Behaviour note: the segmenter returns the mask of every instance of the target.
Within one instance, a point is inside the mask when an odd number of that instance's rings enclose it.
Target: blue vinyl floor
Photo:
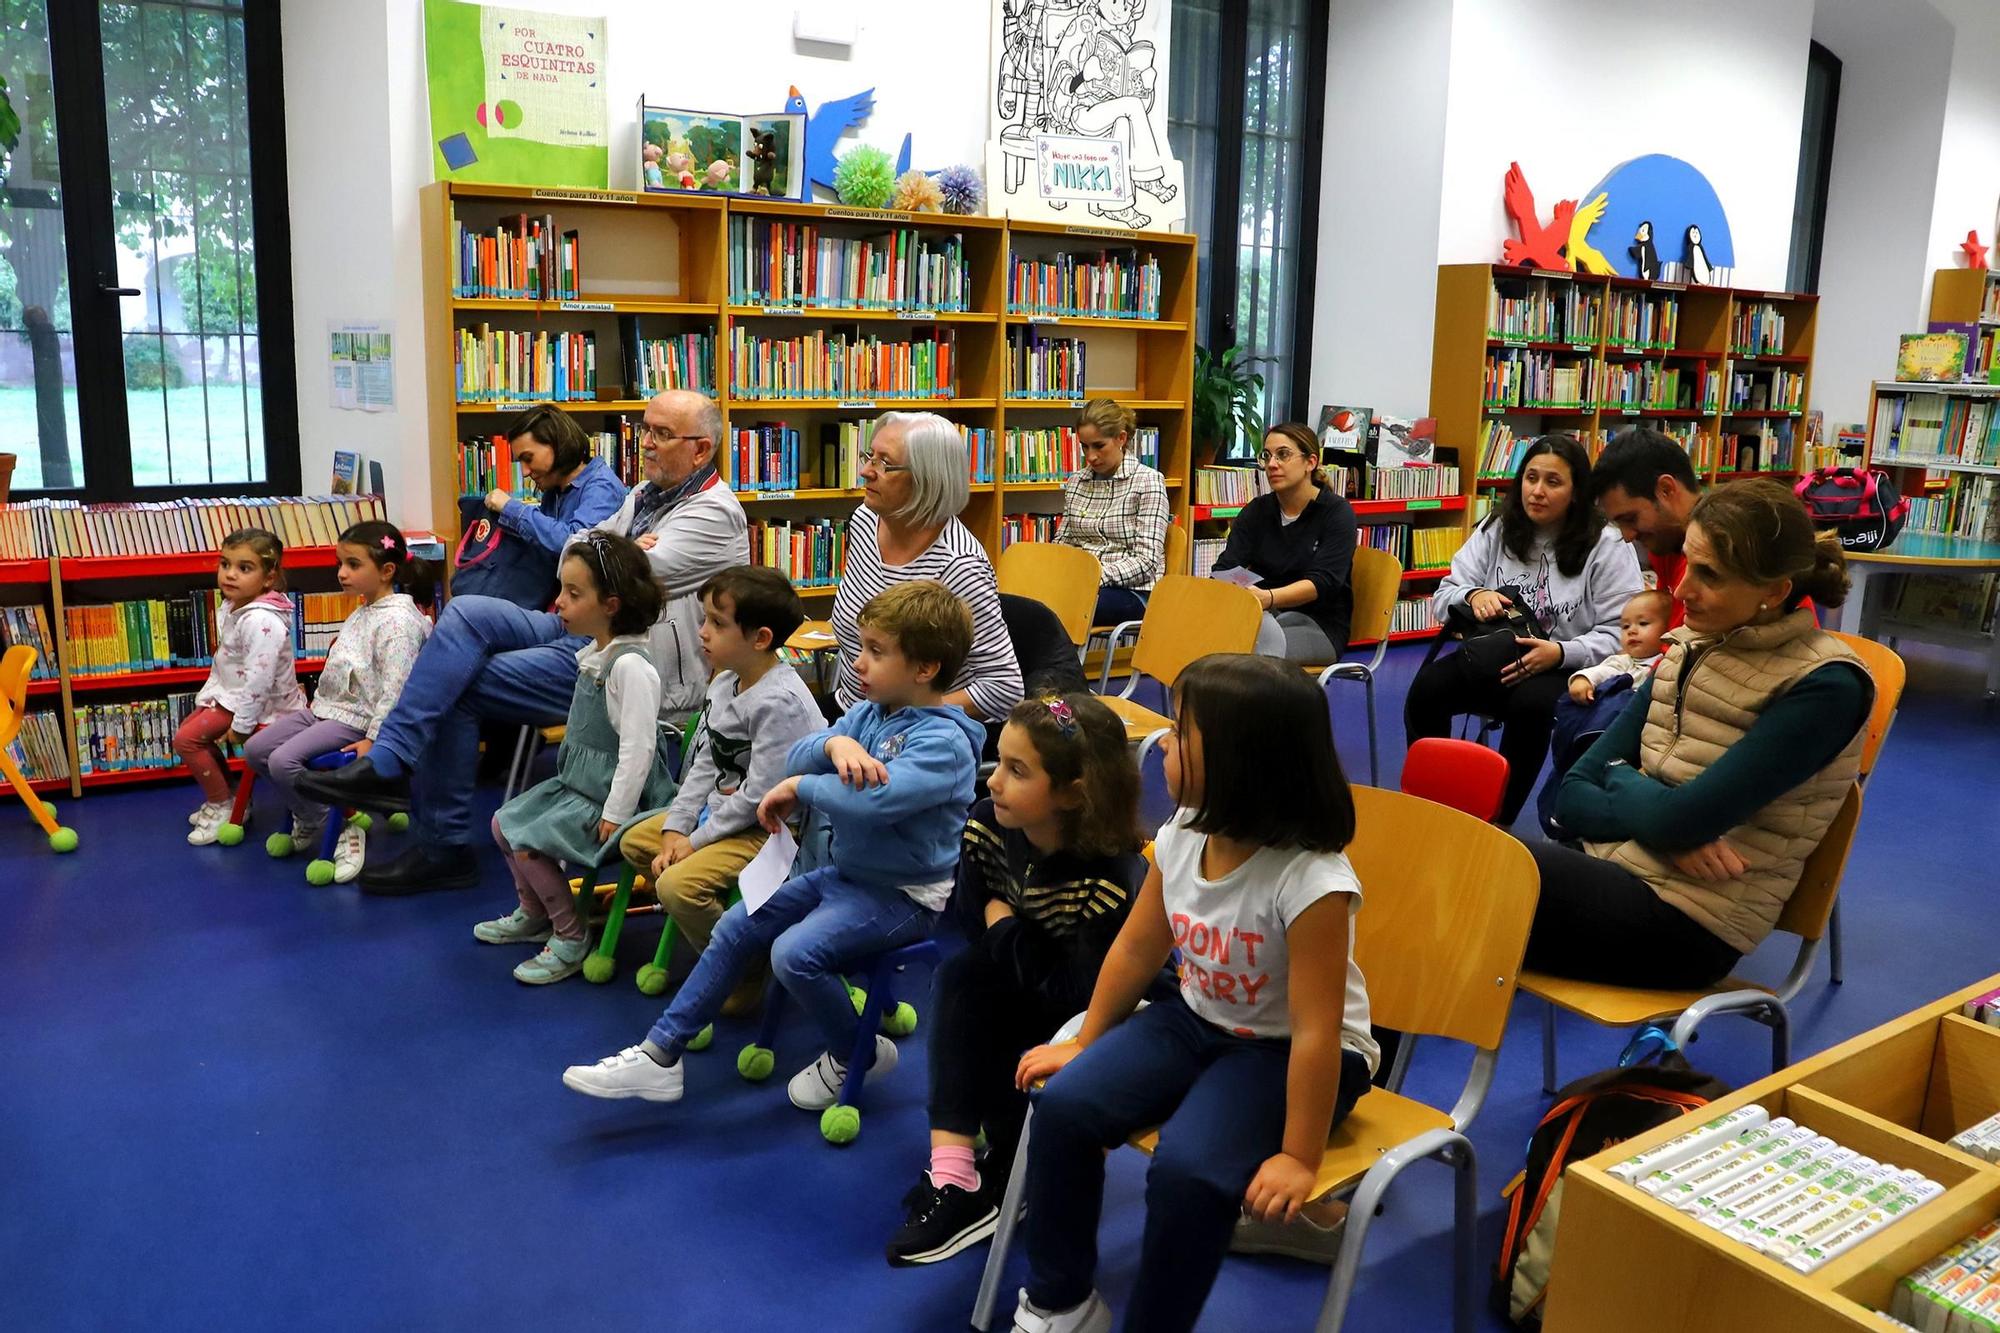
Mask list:
[[[0,882],[14,914],[0,1000],[0,1329],[392,1329],[949,1330],[965,1328],[984,1248],[921,1270],[889,1270],[879,1252],[925,1154],[923,1029],[904,1042],[903,1067],[872,1091],[857,1144],[834,1150],[784,1097],[781,1081],[816,1052],[796,1019],[781,1034],[777,1078],[751,1086],[733,1068],[750,1023],[723,1024],[713,1050],[690,1057],[688,1097],[675,1107],[589,1101],[561,1087],[560,1068],[639,1040],[660,1006],[630,985],[658,918],[636,924],[614,984],[524,988],[507,975],[523,951],[474,944],[469,926],[512,900],[496,851],[482,848],[483,887],[393,902],[304,885],[300,860],[276,867],[260,851],[268,815],[239,849],[185,847],[192,788],[179,782],[62,803],[82,850],[56,858],[10,800],[0,802]],[[1990,913],[2000,716],[1982,707],[1972,660],[1911,644],[1912,685],[1874,781],[1845,890],[1849,980],[1831,988],[1822,969],[1796,1006],[1798,1054],[1810,1053],[2000,968]],[[1350,1330],[1447,1328],[1449,1191],[1442,1167],[1408,1174],[1369,1244]],[[1521,999],[1488,1107],[1471,1131],[1479,1155],[1482,1263],[1497,1247],[1501,1188],[1541,1110],[1535,1005]],[[1206,1308],[1204,1330],[1310,1328],[1326,1274],[1282,1260],[1230,1260]],[[1117,1309],[1135,1281],[1144,1163],[1127,1151],[1111,1158],[1100,1284]],[[1735,1083],[1764,1073],[1769,1049],[1763,1029],[1718,1022],[1692,1052],[1696,1063]],[[1420,650],[1393,654],[1382,699],[1386,784],[1401,757],[1400,698]],[[1419,1052],[1408,1091],[1447,1099],[1464,1076],[1465,1054],[1440,1045]],[[1565,1078],[1609,1064],[1623,1037],[1565,1023]],[[1366,775],[1358,688],[1339,701],[1341,744],[1352,774]],[[1777,943],[1749,969],[1777,975]]]

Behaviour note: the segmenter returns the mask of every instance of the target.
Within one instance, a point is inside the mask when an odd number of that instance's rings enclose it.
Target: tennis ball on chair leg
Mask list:
[[[823,1110],[820,1126],[822,1135],[830,1144],[843,1145],[853,1142],[859,1135],[861,1115],[857,1107],[836,1104]]]
[[[400,832],[407,830],[409,826],[409,815],[404,812],[396,812],[389,815],[388,826],[391,831]]]
[[[775,1067],[775,1055],[771,1049],[750,1044],[740,1051],[737,1063],[739,1074],[748,1081],[760,1081],[769,1077]]]
[[[284,832],[277,832],[270,835],[265,841],[265,850],[270,857],[282,859],[293,855],[294,843],[290,835]]]
[[[308,883],[316,887],[322,887],[333,883],[335,869],[333,861],[322,859],[313,859],[306,868],[306,878]]]
[[[917,1014],[913,1006],[906,1002],[898,1002],[890,1012],[884,1014],[880,1023],[881,1030],[888,1035],[895,1037],[907,1036],[914,1031],[917,1025]]]
[[[60,826],[57,831],[49,837],[50,845],[55,852],[62,853],[72,852],[77,848],[79,841],[78,833],[72,828]]]
[[[245,829],[243,825],[231,822],[220,825],[218,830],[216,840],[219,844],[226,846],[236,846],[243,842],[245,834]]]
[[[615,959],[594,953],[585,960],[583,971],[587,981],[599,984],[610,982],[615,972]]]
[[[43,801],[41,806],[50,819],[56,819],[58,814],[57,806],[52,802]]]
[[[373,824],[373,816],[366,811],[356,812],[350,821],[353,826],[364,832],[370,831]]]
[[[704,1050],[711,1045],[714,1035],[714,1028],[711,1022],[686,1043],[686,1050],[698,1052]]]
[[[863,988],[848,985],[849,998],[858,1017],[863,1011],[867,1001],[867,991]]]
[[[665,969],[653,964],[649,963],[639,969],[635,979],[637,988],[643,995],[656,996],[662,994],[666,988],[667,974]]]

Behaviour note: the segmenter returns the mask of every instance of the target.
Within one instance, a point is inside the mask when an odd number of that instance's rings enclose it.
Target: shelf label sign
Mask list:
[[[801,316],[805,313],[802,308],[795,306],[775,306],[768,305],[761,307],[759,313],[766,316]]]
[[[1406,506],[1410,511],[1437,509],[1442,508],[1442,500],[1435,499],[1420,499],[1407,501]]]
[[[874,409],[876,405],[875,400],[842,400],[837,403],[838,408],[844,410],[865,410]]]
[[[614,308],[614,303],[609,301],[596,301],[562,300],[559,304],[559,309],[563,311],[586,312],[611,312]]]

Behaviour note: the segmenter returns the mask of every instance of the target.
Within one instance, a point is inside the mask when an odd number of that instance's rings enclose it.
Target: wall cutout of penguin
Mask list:
[[[1686,228],[1685,239],[1686,261],[1691,283],[1709,285],[1714,282],[1714,270],[1703,247],[1699,225],[1691,224]]]
[[[1649,219],[1639,223],[1635,236],[1635,242],[1627,251],[1634,258],[1638,277],[1648,281],[1656,281],[1659,277],[1659,261],[1653,242],[1653,224]]]

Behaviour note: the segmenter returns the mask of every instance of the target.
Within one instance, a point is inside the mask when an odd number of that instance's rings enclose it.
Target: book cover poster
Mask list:
[[[1323,452],[1336,451],[1353,454],[1367,454],[1373,418],[1372,409],[1364,407],[1349,407],[1334,405],[1324,405],[1320,413],[1318,431]]]
[[[608,128],[605,103],[606,23],[602,17],[549,14],[448,0],[425,0],[425,54],[435,179],[605,189],[608,181]]]
[[[640,102],[640,183],[646,191],[728,193],[794,199],[803,197],[804,174],[800,167],[805,131],[803,114],[776,112],[757,114],[684,110]]]
[[[1962,379],[1967,349],[1965,336],[1955,333],[1901,334],[1896,375],[1897,381],[1930,382],[1956,382]]]
[[[1171,5],[1168,0],[992,0],[992,115],[986,150],[987,191],[991,213],[1100,227],[1178,231],[1185,228],[1183,169],[1170,151],[1167,128],[1167,85]]]

